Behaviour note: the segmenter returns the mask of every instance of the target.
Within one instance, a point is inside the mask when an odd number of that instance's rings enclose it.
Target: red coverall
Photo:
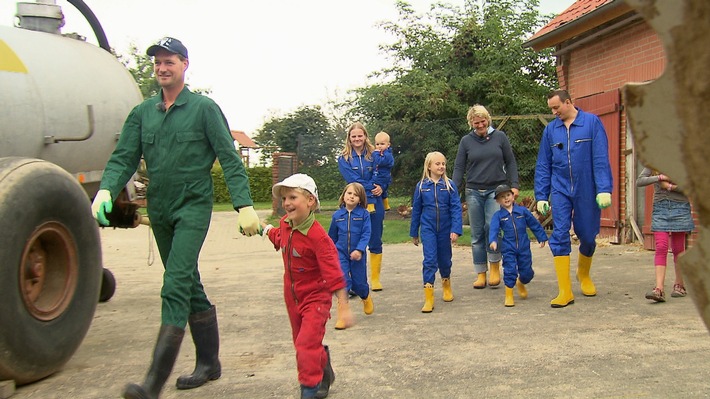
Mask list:
[[[281,251],[285,268],[284,279],[284,298],[292,329],[293,340],[296,351],[299,384],[311,387],[319,384],[323,376],[323,370],[327,361],[327,356],[322,343],[325,333],[325,325],[330,316],[333,292],[339,289],[345,288],[345,280],[340,266],[336,247],[320,223],[314,220],[311,226],[300,226],[294,230],[284,216],[280,221],[278,228],[273,228],[268,231],[268,236],[276,249]]]

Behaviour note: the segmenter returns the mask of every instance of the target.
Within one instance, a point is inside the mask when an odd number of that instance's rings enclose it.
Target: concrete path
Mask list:
[[[653,253],[634,246],[617,246],[600,243],[591,271],[599,293],[597,297],[582,297],[577,283],[573,281],[575,304],[562,309],[551,309],[548,301],[558,293],[549,249],[533,245],[535,278],[529,286],[529,299],[516,299],[516,307],[504,308],[504,288],[474,290],[470,247],[455,247],[452,280],[455,301],[443,303],[438,280],[434,313],[422,314],[421,249],[410,244],[385,245],[383,261],[383,291],[374,294],[375,314],[365,317],[360,301],[351,301],[358,324],[345,332],[333,330],[334,318],[329,321],[325,341],[330,347],[337,377],[329,398],[700,398],[710,396],[710,337],[690,298],[667,298],[667,303],[650,303],[643,294],[653,286]],[[282,297],[282,262],[268,241],[258,237],[247,238],[238,234],[236,212],[216,213],[201,256],[200,268],[206,290],[218,309],[221,337],[222,378],[193,391],[178,391],[173,384],[178,375],[193,370],[194,348],[190,338],[185,339],[175,369],[161,397],[167,399],[210,398],[299,398],[299,393],[291,334]],[[80,349],[61,371],[46,379],[17,389],[13,399],[36,398],[119,398],[124,384],[141,381],[148,366],[160,320],[161,263],[147,226],[131,230],[102,230],[104,264],[114,273],[119,287],[110,302],[99,304],[94,321]],[[672,286],[674,272],[669,268],[666,287]]]

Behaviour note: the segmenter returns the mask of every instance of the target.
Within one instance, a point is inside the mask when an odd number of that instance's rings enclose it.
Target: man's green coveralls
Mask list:
[[[165,269],[161,294],[162,300],[162,323],[185,328],[189,315],[208,310],[212,306],[205,294],[197,266],[198,257],[209,227],[213,203],[213,186],[211,170],[217,156],[220,162],[235,210],[245,206],[252,206],[248,180],[244,166],[235,149],[227,122],[218,105],[212,99],[191,92],[185,86],[172,106],[166,112],[162,106],[162,92],[135,107],[128,116],[116,147],[105,169],[100,188],[109,190],[112,198],[116,197],[136,170],[142,155],[146,163],[149,182],[147,193],[148,209],[151,224]]]

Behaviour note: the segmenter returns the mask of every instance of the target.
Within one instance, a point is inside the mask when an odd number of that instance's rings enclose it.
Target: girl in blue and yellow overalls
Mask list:
[[[423,276],[425,303],[422,309],[423,313],[433,312],[434,304],[434,290],[435,274],[438,269],[442,280],[443,294],[443,299],[446,303],[454,300],[450,279],[452,260],[452,245],[462,233],[462,208],[458,191],[446,175],[446,160],[443,154],[439,152],[430,152],[425,158],[423,174],[421,181],[417,183],[413,196],[412,215],[412,220],[410,228],[410,235],[414,244],[418,246],[421,240],[423,247]]]
[[[340,265],[345,278],[347,291],[359,296],[363,302],[364,313],[368,315],[374,313],[374,305],[370,294],[370,290],[367,280],[367,263],[366,250],[371,234],[371,225],[369,212],[363,206],[367,201],[364,187],[358,183],[350,183],[344,189],[339,199],[339,208],[333,215],[328,234],[335,244],[338,251]],[[338,318],[335,325],[335,329],[345,329],[345,321]]]

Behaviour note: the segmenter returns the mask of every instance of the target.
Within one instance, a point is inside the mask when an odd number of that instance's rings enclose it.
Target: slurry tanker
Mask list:
[[[93,12],[80,0],[66,0],[84,15],[96,36],[99,46],[88,43],[77,35],[63,35],[60,29],[64,23],[62,10],[53,0],[37,0],[36,3],[17,3],[15,27],[0,26],[0,380],[14,380],[18,386],[41,379],[59,370],[72,356],[86,335],[99,300],[107,301],[116,285],[113,276],[102,264],[99,227],[90,210],[91,201],[98,190],[103,168],[115,146],[125,118],[133,107],[142,101],[140,90],[128,70],[112,55],[104,33]],[[140,219],[130,185],[115,201],[111,225],[115,227],[136,227]]]

